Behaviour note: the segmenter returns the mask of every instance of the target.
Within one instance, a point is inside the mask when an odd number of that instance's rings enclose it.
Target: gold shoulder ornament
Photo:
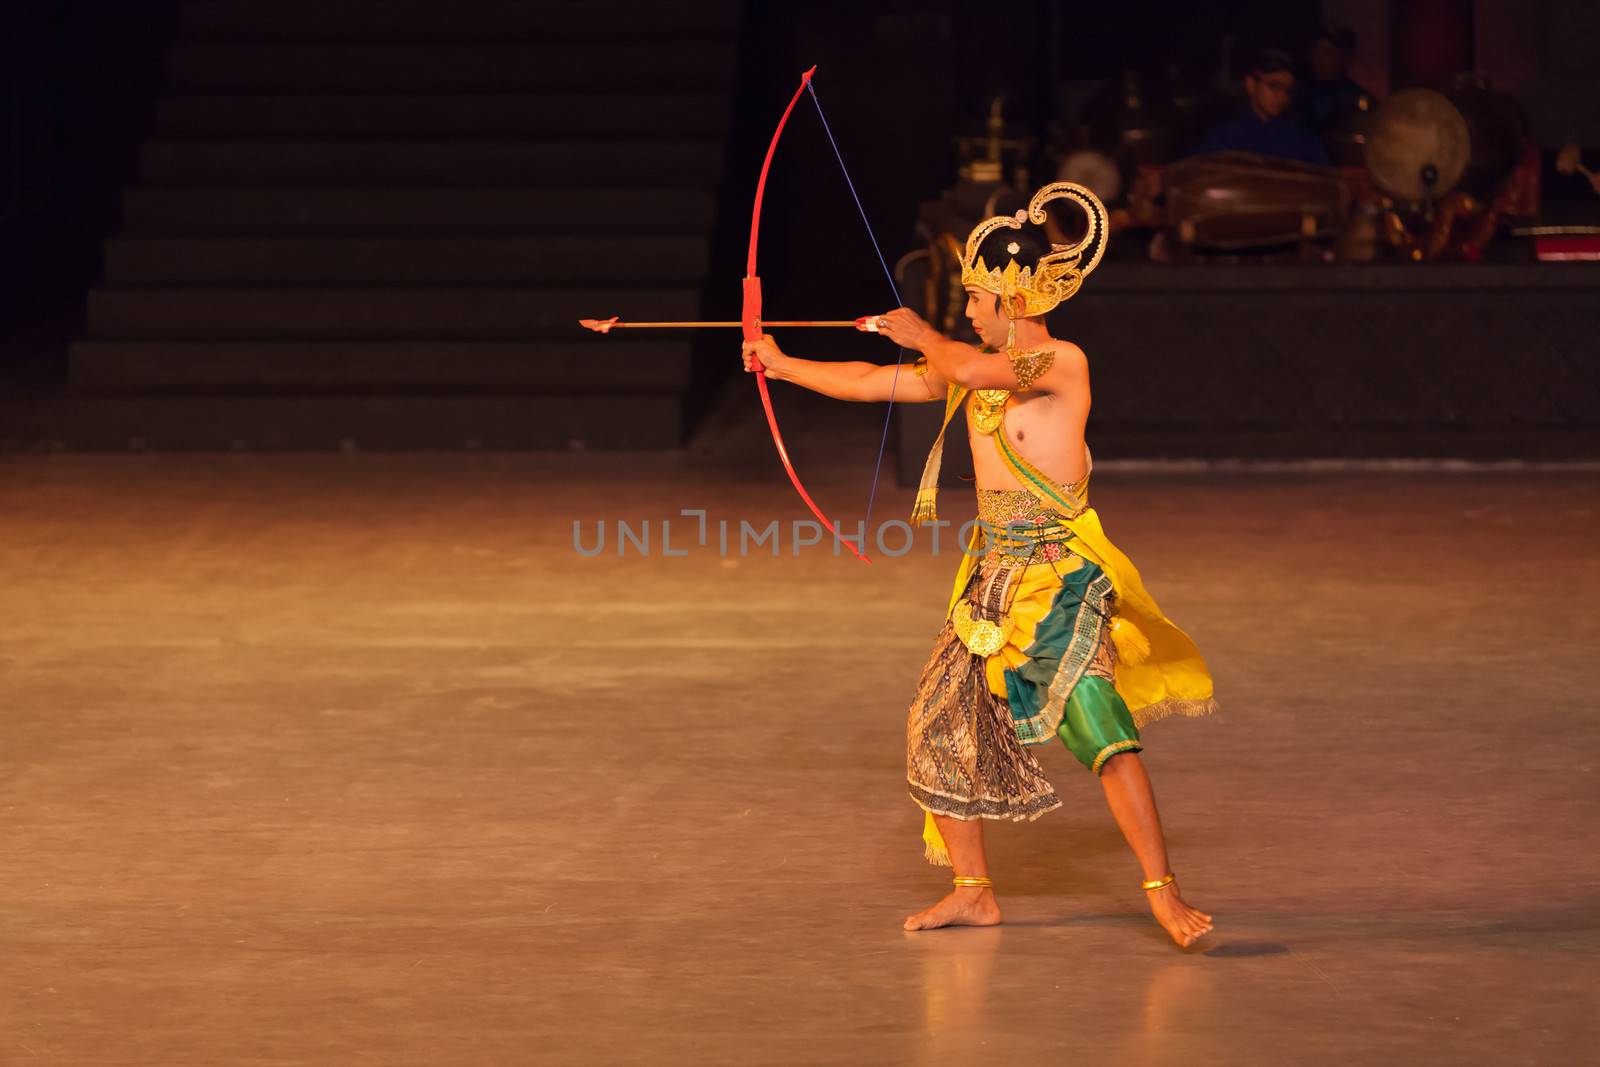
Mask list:
[[[1008,356],[1018,383],[1017,392],[1027,391],[1053,364],[1054,352],[1050,348],[1041,350],[1010,352]]]

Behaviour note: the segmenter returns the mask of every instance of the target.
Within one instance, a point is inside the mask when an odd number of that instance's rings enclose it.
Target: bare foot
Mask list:
[[[903,928],[908,931],[924,930],[957,925],[986,926],[998,925],[1001,921],[1001,914],[992,889],[977,887],[958,887],[933,906],[906,919]]]
[[[1180,896],[1177,883],[1173,882],[1163,889],[1146,892],[1154,916],[1180,946],[1187,947],[1213,928],[1212,917],[1186,904]]]

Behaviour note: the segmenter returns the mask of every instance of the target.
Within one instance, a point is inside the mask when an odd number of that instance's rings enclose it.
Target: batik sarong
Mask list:
[[[955,621],[947,617],[935,640],[933,650],[921,674],[908,718],[908,782],[912,798],[927,811],[964,820],[976,818],[1032,819],[1061,805],[1037,760],[1016,737],[1006,699],[995,692],[987,679],[987,658],[970,650],[957,632]],[[1017,568],[985,562],[974,571],[964,602],[981,618],[995,619]]]

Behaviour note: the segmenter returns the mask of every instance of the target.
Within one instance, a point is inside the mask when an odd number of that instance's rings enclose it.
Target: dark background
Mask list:
[[[1229,77],[1262,45],[1278,45],[1300,57],[1325,17],[1353,18],[1364,35],[1356,74],[1380,94],[1479,66],[1520,95],[1547,156],[1564,140],[1600,143],[1600,23],[1589,5],[1545,0],[1525,5],[1426,0],[1378,2],[1076,5],[1038,0],[1001,6],[910,0],[903,3],[746,3],[728,62],[734,74],[733,114],[701,311],[707,318],[737,318],[752,191],[772,127],[806,67],[817,65],[817,91],[888,262],[915,246],[917,207],[956,180],[956,133],[978,134],[991,97],[1004,94],[1009,129],[1043,138],[1071,95],[1135,69],[1156,83],[1173,69],[1202,86],[1225,82],[1221,43],[1231,38]],[[1555,456],[1595,452],[1600,393],[1591,340],[1598,322],[1591,265],[1542,266],[1508,279],[1500,266],[1433,265],[1240,275],[1211,267],[1156,269],[1110,262],[1053,325],[1109,361],[1097,365],[1097,420],[1139,455],[1427,454]],[[59,407],[75,403],[67,345],[85,331],[85,293],[102,278],[104,241],[118,231],[122,190],[139,178],[139,146],[150,136],[183,6],[170,0],[19,0],[5,8],[4,149],[0,180],[0,368],[9,395]],[[845,318],[882,310],[893,299],[813,107],[802,100],[779,147],[767,193],[760,254],[768,317]],[[694,385],[682,396],[683,431],[691,433],[728,366],[725,337],[695,338]],[[807,338],[808,355],[860,356],[859,338],[818,333]],[[1155,404],[1143,384],[1175,369],[1200,376]],[[1593,214],[1583,189],[1546,187],[1547,203],[1567,199]],[[1389,373],[1327,378],[1329,364],[1363,367],[1363,361]],[[23,444],[33,448],[56,431],[48,414]],[[1511,397],[1495,409],[1483,397]]]
[[[889,262],[910,247],[917,206],[956,180],[956,132],[979,135],[992,97],[1005,95],[1008,125],[1040,135],[1054,113],[1057,83],[1116,78],[1127,68],[1158,74],[1175,62],[1194,72],[1215,70],[1219,41],[1233,34],[1238,57],[1278,40],[1298,49],[1313,36],[1321,17],[1317,3],[1224,3],[1200,5],[1081,5],[1038,1],[996,7],[972,3],[752,5],[737,143],[730,156],[738,164],[759,159],[776,117],[807,66],[817,64],[817,91]],[[767,287],[805,307],[818,306],[817,318],[854,313],[863,293],[875,307],[888,290],[813,108],[796,108],[770,182],[761,251]],[[738,201],[744,189],[731,180],[729,198]],[[726,218],[743,226],[749,221],[734,211]]]

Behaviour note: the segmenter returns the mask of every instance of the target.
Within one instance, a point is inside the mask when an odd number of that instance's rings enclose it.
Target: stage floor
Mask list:
[[[905,934],[900,921],[944,893],[949,873],[922,861],[919,811],[904,793],[904,708],[942,611],[957,555],[928,547],[866,566],[821,550],[721,557],[714,523],[802,516],[773,460],[721,466],[690,453],[665,456],[0,456],[0,988],[0,1062],[86,1064],[1207,1064],[1566,1064],[1587,1058],[1600,1040],[1599,718],[1593,662],[1600,639],[1600,475],[1578,471],[1096,472],[1093,501],[1162,604],[1200,642],[1218,678],[1219,716],[1151,724],[1145,752],[1185,895],[1217,918],[1215,933],[1183,952],[1155,924],[1096,782],[1059,747],[1044,757],[1066,807],[1031,824],[989,826],[1005,926]],[[578,554],[571,523],[672,518],[684,507],[709,511],[711,544],[693,544],[693,519],[674,519],[674,552]],[[866,489],[856,474],[811,486],[825,508],[858,517]],[[878,518],[904,516],[909,492],[881,491]]]

